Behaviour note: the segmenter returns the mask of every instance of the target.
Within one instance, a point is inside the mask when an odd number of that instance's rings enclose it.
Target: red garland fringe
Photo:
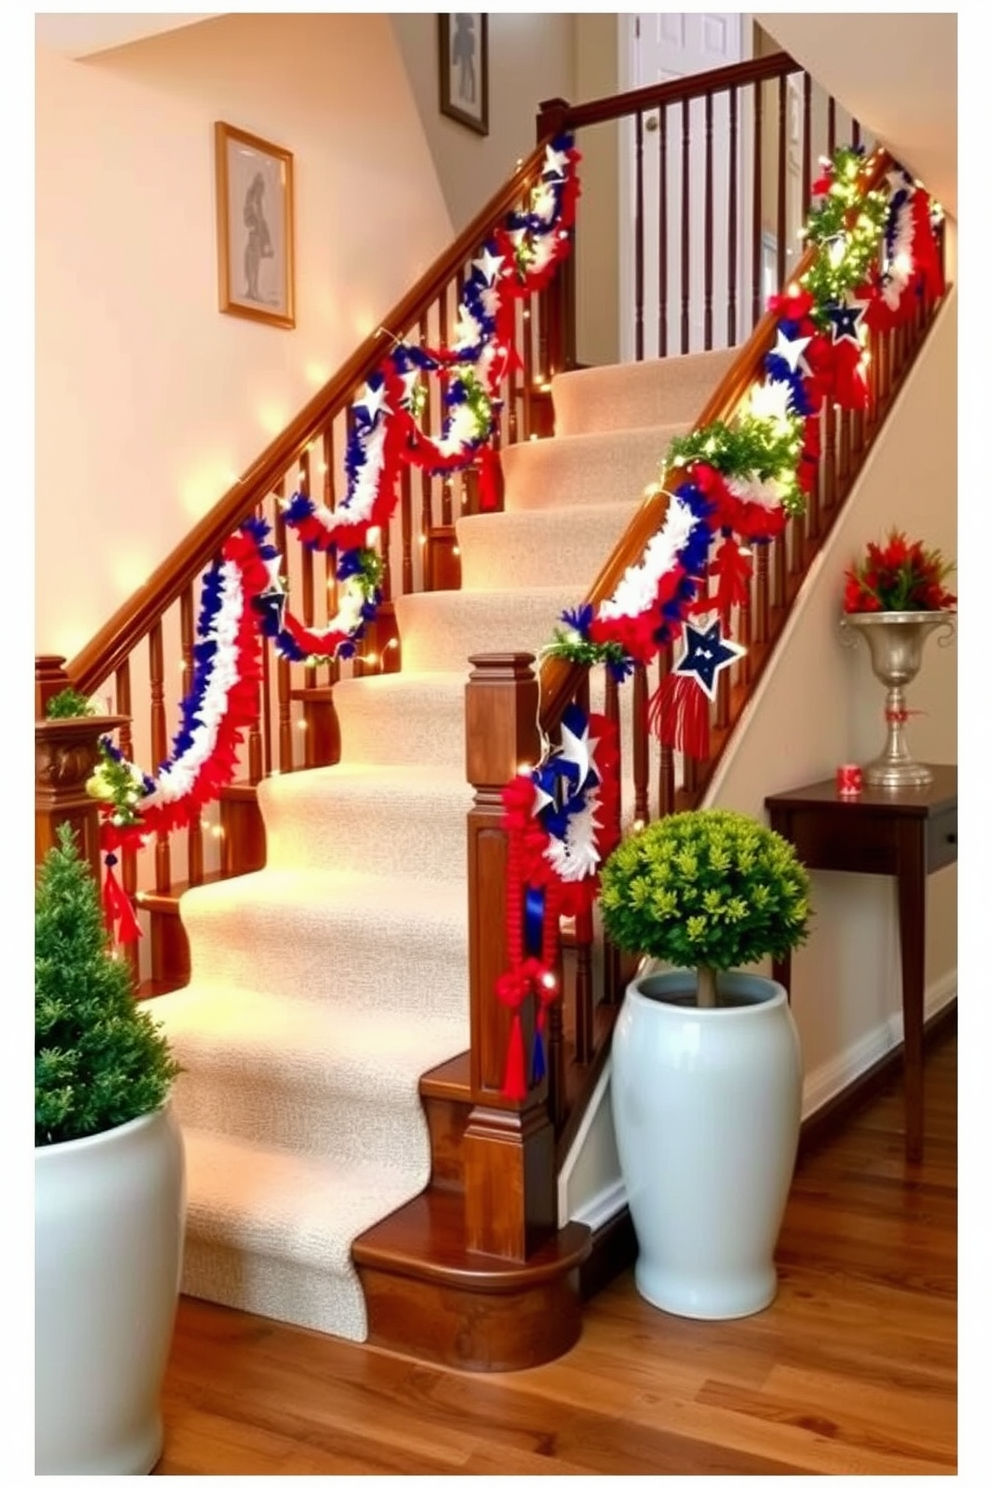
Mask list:
[[[703,688],[693,677],[672,672],[664,678],[649,701],[647,709],[647,727],[663,746],[672,748],[700,760],[709,758],[709,700]]]
[[[106,871],[103,888],[103,910],[107,931],[112,941],[121,946],[132,944],[143,935],[131,900],[124,890],[114,870],[114,860],[111,854],[105,860]]]

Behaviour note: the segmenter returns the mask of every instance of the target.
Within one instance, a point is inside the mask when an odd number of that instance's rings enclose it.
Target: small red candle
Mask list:
[[[836,774],[836,784],[838,794],[845,797],[852,797],[860,794],[863,786],[863,773],[860,766],[852,764],[838,766]]]

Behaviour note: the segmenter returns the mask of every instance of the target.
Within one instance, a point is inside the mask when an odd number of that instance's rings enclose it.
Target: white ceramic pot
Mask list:
[[[794,1169],[801,1119],[802,1071],[798,1036],[784,988],[770,979],[747,973],[718,973],[718,1007],[696,1009],[694,973],[646,971],[628,986],[613,1034],[611,1097],[621,1170],[639,1250],[634,1277],[639,1294],[660,1309],[690,1318],[734,1318],[760,1311],[772,1302],[777,1289],[774,1254]]]
[[[181,1272],[185,1214],[185,1165],[181,1131],[170,1106],[101,1134],[35,1150],[35,1474],[128,1475],[149,1473],[161,1455],[163,1440],[160,1392],[171,1343]]]

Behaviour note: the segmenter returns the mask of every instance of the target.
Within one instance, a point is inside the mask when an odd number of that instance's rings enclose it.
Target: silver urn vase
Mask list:
[[[884,714],[887,730],[886,745],[881,754],[864,768],[864,783],[874,788],[924,787],[932,783],[933,773],[929,767],[912,759],[907,745],[905,726],[908,715],[905,690],[920,670],[925,642],[931,633],[945,631],[941,644],[949,644],[953,638],[956,612],[944,610],[929,611],[893,611],[844,613],[841,623],[846,643],[854,645],[859,634],[868,647],[873,673],[886,689]]]

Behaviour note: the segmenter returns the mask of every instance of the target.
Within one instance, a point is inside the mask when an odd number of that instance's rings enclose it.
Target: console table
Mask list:
[[[957,766],[933,766],[934,778],[931,786],[895,789],[865,789],[855,797],[840,797],[833,778],[765,798],[771,827],[792,842],[807,869],[890,875],[897,878],[904,1045],[905,1145],[907,1159],[919,1162],[923,1147],[923,1056],[926,876],[957,860]],[[792,957],[773,963],[773,975],[790,991]]]

